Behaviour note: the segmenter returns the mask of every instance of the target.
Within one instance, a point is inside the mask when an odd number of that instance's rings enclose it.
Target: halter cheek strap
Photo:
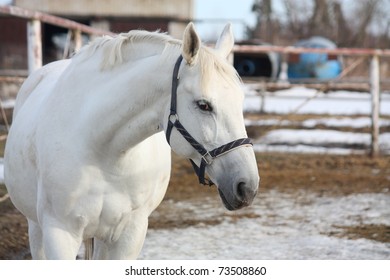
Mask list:
[[[199,168],[192,159],[189,159],[199,179],[199,183],[205,185],[211,185],[215,184],[210,180],[205,178],[205,172],[206,166],[212,164],[213,160],[218,157],[223,155],[237,148],[244,146],[252,145],[252,144],[249,138],[241,138],[233,141],[214,149],[209,151],[201,144],[197,141],[191,135],[184,127],[180,122],[179,119],[176,108],[177,108],[177,90],[179,79],[178,74],[179,70],[183,57],[180,55],[176,62],[173,73],[172,80],[171,99],[170,114],[168,118],[168,124],[166,134],[166,138],[169,144],[170,142],[170,135],[174,126],[177,130],[186,140],[201,156],[201,162]]]
[[[166,133],[166,138],[168,142],[169,144],[170,142],[170,137],[172,129],[174,125],[179,118],[178,117],[176,107],[177,109],[177,90],[178,86],[179,78],[178,74],[181,63],[183,59],[184,58],[180,55],[177,60],[175,64],[173,73],[172,78],[171,99],[170,110],[170,114],[168,118],[168,125]]]

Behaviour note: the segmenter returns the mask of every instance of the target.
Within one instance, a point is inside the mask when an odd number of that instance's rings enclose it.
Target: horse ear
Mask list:
[[[220,55],[226,58],[228,57],[234,46],[234,37],[231,24],[229,22],[225,27],[216,44],[215,48]]]
[[[194,25],[191,21],[187,26],[184,32],[183,43],[182,55],[183,57],[189,65],[193,65],[196,63],[198,56],[199,50],[201,45],[201,41],[198,35],[195,30]]]

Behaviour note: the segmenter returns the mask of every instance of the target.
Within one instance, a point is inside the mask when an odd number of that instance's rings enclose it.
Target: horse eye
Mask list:
[[[197,100],[197,104],[199,108],[203,111],[211,112],[212,111],[212,107],[211,106],[207,101],[203,100],[199,100],[198,102]]]

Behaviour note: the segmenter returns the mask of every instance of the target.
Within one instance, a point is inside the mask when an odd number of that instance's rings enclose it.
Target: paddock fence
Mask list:
[[[340,76],[332,80],[311,82],[307,83],[303,82],[298,85],[311,88],[315,88],[320,92],[326,91],[330,89],[349,89],[370,92],[371,94],[371,155],[376,156],[380,154],[379,143],[380,96],[381,90],[380,59],[390,57],[390,49],[339,48],[334,49],[318,48],[285,47],[277,46],[252,45],[236,45],[233,50],[233,54],[238,53],[251,54],[278,53],[285,57],[290,54],[315,53],[319,53],[337,56],[351,57],[353,62],[348,67],[344,68]],[[42,66],[42,39],[41,22],[68,29],[67,43],[64,52],[64,58],[70,53],[69,49],[72,43],[75,52],[82,47],[82,33],[95,36],[107,35],[116,37],[116,33],[98,29],[67,19],[36,11],[28,10],[13,6],[0,6],[0,14],[27,19],[27,46],[28,74]],[[289,88],[298,84],[292,84],[285,80],[280,80],[274,81],[263,79],[248,80],[244,79],[245,82],[250,83],[255,87],[261,97],[265,91],[274,91]],[[359,83],[342,82],[343,78],[364,60],[369,58],[370,62],[369,72],[367,81]],[[0,76],[0,82],[5,81],[11,81],[22,82],[25,77],[14,77]],[[3,106],[0,106],[1,113],[7,125],[6,116],[4,112]],[[299,111],[298,107],[295,111]]]

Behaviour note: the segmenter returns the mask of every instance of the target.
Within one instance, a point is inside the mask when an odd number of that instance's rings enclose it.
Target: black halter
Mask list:
[[[210,186],[214,184],[210,179],[205,179],[205,171],[206,165],[210,165],[214,159],[227,153],[238,147],[252,145],[252,144],[249,138],[243,138],[233,141],[214,149],[209,151],[201,144],[193,138],[190,134],[183,126],[180,122],[179,119],[176,108],[177,108],[177,90],[179,79],[178,74],[179,70],[183,57],[180,55],[175,65],[173,73],[172,82],[171,99],[170,114],[168,118],[168,125],[166,133],[166,138],[169,144],[170,142],[170,135],[174,126],[178,131],[187,141],[201,156],[201,163],[199,167],[194,163],[192,159],[189,159],[199,179],[199,183]]]

